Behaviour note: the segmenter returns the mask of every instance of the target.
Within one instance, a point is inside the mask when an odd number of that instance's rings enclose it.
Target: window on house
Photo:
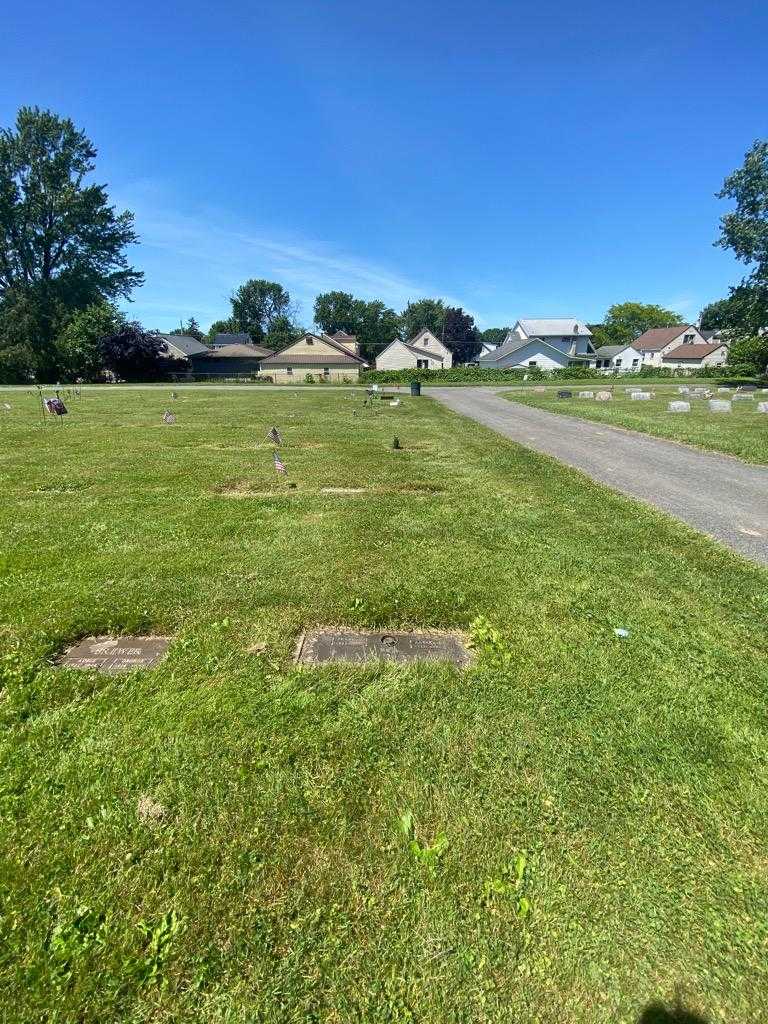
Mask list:
[[[429,369],[429,361],[424,359],[417,359],[417,369]]]
[[[622,366],[622,362],[621,358],[616,358],[614,362],[615,367],[620,367]]]
[[[635,367],[638,365],[639,361],[640,360],[636,358],[632,360],[632,366]]]
[[[692,334],[686,334],[684,337],[684,343],[688,344],[692,344],[694,341],[694,335]]]
[[[289,367],[286,368],[286,373],[289,377],[293,375],[293,368],[289,366]]]
[[[535,360],[531,360],[528,364],[529,367],[536,367],[537,365],[537,361]]]
[[[323,370],[323,374],[326,378],[330,376],[330,368],[328,367],[324,367]]]
[[[306,338],[306,344],[309,345],[313,345],[314,343],[313,339],[310,338]]]

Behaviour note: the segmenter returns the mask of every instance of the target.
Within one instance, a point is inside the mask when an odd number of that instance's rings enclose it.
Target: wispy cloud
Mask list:
[[[380,299],[399,311],[410,299],[440,295],[452,304],[461,305],[461,299],[445,294],[432,282],[414,280],[390,268],[343,250],[332,241],[299,238],[261,231],[254,226],[234,225],[222,211],[206,209],[183,213],[171,207],[152,183],[139,183],[132,189],[123,189],[120,205],[134,210],[141,243],[133,257],[146,274],[146,285],[135,296],[133,311],[156,321],[176,322],[179,318],[191,315],[211,320],[228,314],[227,296],[247,277],[264,277],[280,281],[299,305],[304,322],[310,324],[314,299],[318,293],[330,290],[344,290],[366,299]]]

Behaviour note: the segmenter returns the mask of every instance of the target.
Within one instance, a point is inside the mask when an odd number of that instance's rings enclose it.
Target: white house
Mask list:
[[[588,365],[595,353],[591,341],[592,335],[585,322],[572,317],[518,320],[501,345],[478,360],[480,367],[501,369],[516,368],[536,368],[547,370],[562,368],[571,365]]]
[[[498,349],[500,346],[495,343],[485,341],[481,341],[481,349],[475,358],[475,361],[477,361],[485,356],[490,354]]]
[[[707,366],[724,366],[728,360],[728,346],[722,342],[709,343],[711,344],[686,343],[678,346],[662,356],[662,365],[675,369],[689,369],[693,370]]]
[[[643,362],[643,354],[632,345],[619,345],[600,346],[595,352],[594,367],[605,372],[618,372],[622,373],[639,371]]]
[[[261,360],[261,371],[272,378],[275,383],[305,382],[308,376],[324,381],[355,382],[359,379],[359,371],[368,366],[360,355],[356,336],[338,331],[333,335],[307,333],[286,348]]]
[[[643,365],[647,365],[660,367],[664,365],[663,360],[667,354],[682,344],[705,344],[705,340],[696,326],[688,324],[647,330],[634,341],[632,346],[643,355]]]
[[[450,368],[453,362],[450,350],[433,334],[428,329],[423,329],[407,342],[396,339],[380,353],[376,360],[376,370],[423,369],[437,369]]]

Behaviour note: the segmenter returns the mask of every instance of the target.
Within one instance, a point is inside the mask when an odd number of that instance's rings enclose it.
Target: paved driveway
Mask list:
[[[618,491],[653,505],[714,538],[752,560],[768,565],[768,468],[750,465],[731,457],[705,452],[680,444],[621,429],[511,403],[487,388],[430,388],[424,393],[452,409],[527,447],[554,457]]]

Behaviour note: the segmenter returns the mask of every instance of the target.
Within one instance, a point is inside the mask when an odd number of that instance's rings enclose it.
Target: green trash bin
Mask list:
[[[421,395],[421,381],[415,380],[410,382],[410,392],[412,397],[417,397]]]

